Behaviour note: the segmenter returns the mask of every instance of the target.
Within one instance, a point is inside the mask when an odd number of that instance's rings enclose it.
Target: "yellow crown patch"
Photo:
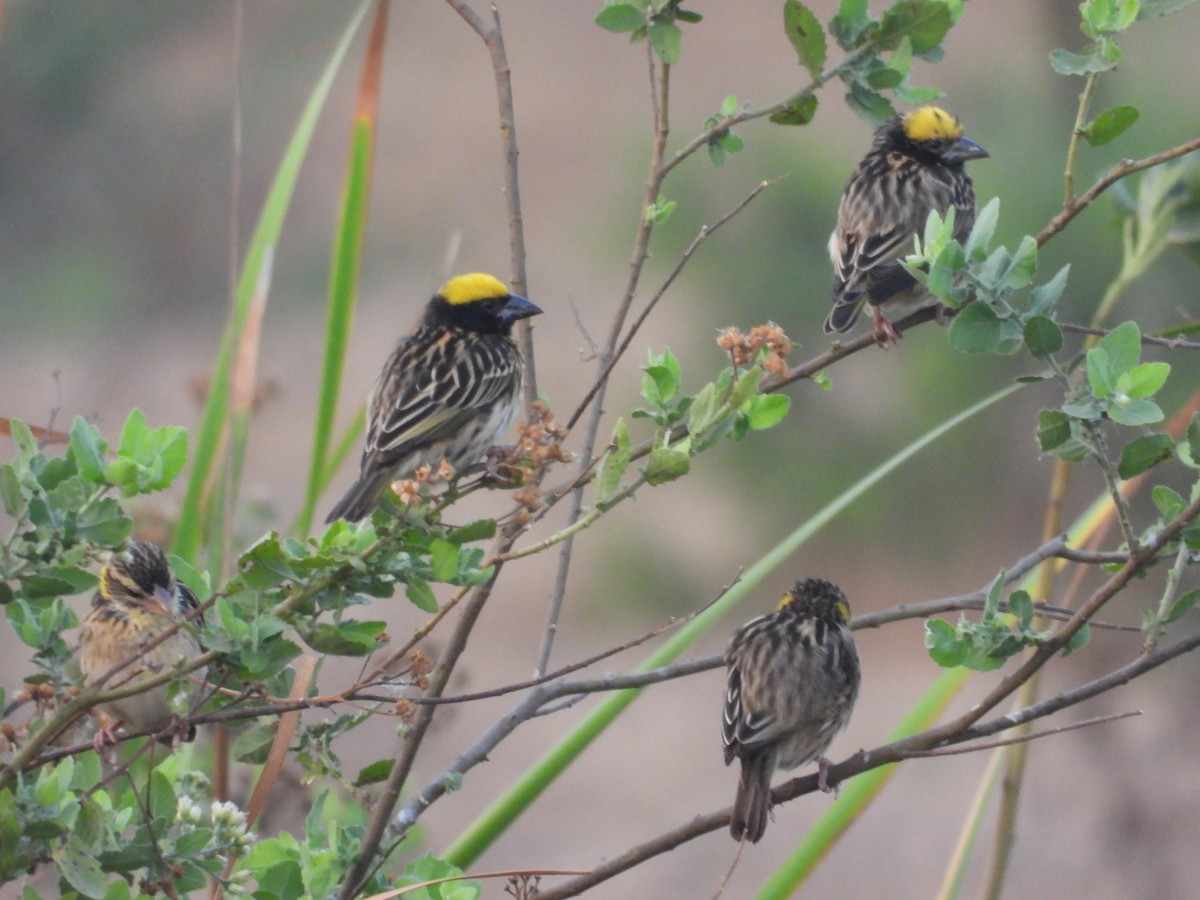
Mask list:
[[[438,292],[450,305],[457,305],[506,296],[510,291],[501,281],[490,275],[482,273],[472,273],[457,276],[451,279]]]
[[[926,106],[905,115],[902,120],[905,136],[915,141],[946,140],[955,140],[962,136],[964,129],[956,118],[938,107]]]

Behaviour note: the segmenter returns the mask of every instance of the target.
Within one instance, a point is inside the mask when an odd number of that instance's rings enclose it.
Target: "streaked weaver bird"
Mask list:
[[[741,768],[730,828],[733,839],[757,842],[765,832],[771,804],[771,777],[777,768],[792,769],[818,759],[818,784],[823,791],[831,790],[825,777],[830,763],[821,755],[837,733],[848,723],[861,679],[858,655],[849,627],[849,604],[840,588],[827,581],[813,578],[798,581],[779,603],[775,611],[752,620],[734,632],[726,653],[727,683],[723,709],[722,732],[726,765],[740,759]]]
[[[542,313],[539,307],[510,291],[502,282],[490,275],[475,273],[452,277],[428,303],[417,331],[401,340],[385,363],[369,396],[365,443],[357,481],[331,511],[326,521],[357,521],[369,515],[390,483],[410,476],[424,463],[435,467],[443,458],[459,473],[479,462],[512,425],[519,407],[523,377],[523,358],[511,331],[516,321]]]
[[[836,226],[828,245],[834,271],[833,306],[823,326],[826,333],[845,332],[853,326],[865,304],[871,306],[875,328],[882,332],[881,346],[887,347],[902,337],[892,323],[920,309],[938,302],[899,262],[913,251],[914,236],[923,232],[929,213],[935,210],[943,217],[951,207],[955,212],[954,237],[962,243],[969,236],[975,220],[976,204],[973,184],[963,164],[989,155],[982,147],[964,137],[964,129],[956,118],[938,107],[926,106],[888,120],[876,130],[871,148],[850,179],[841,198]]]
[[[186,624],[152,647],[147,646],[170,630],[199,606],[196,597],[188,587],[175,579],[162,548],[150,542],[133,541],[127,550],[117,553],[101,569],[98,589],[82,626],[80,664],[85,684],[91,686],[122,664],[133,661],[104,681],[106,688],[119,687],[196,657],[202,650]],[[170,706],[170,684],[163,684],[146,691],[106,703],[99,710],[116,721],[111,725],[103,725],[92,742],[101,754],[105,744],[115,744],[115,731],[123,724],[133,730],[164,729],[177,717]],[[194,700],[199,691],[194,685],[184,694]],[[186,730],[187,739],[194,737],[194,726]],[[193,621],[199,627],[203,623],[197,616]]]

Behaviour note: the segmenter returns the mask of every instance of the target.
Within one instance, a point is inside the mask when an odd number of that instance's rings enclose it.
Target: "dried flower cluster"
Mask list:
[[[761,353],[761,364],[765,372],[776,378],[786,377],[788,370],[787,357],[794,346],[780,327],[774,323],[769,322],[752,328],[748,335],[744,335],[735,327],[728,327],[718,336],[717,344],[729,354],[734,368],[748,368],[758,362]]]
[[[423,501],[422,491],[424,487],[451,481],[457,473],[454,467],[446,460],[442,458],[436,469],[428,464],[422,465],[413,473],[412,477],[394,482],[392,488],[401,503],[411,507],[418,505]]]

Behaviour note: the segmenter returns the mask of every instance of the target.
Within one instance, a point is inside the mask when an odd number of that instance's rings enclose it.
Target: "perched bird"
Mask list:
[[[143,649],[198,607],[197,599],[190,589],[175,579],[163,550],[157,544],[135,540],[126,551],[117,554],[101,569],[99,587],[82,627],[80,665],[86,685],[94,684],[117,666],[133,659],[132,663],[109,677],[104,687],[117,687],[146,674],[153,674],[199,655],[201,647],[185,625],[151,649]],[[169,703],[169,684],[163,684],[147,691],[109,702],[100,710],[118,721],[110,727],[102,727],[92,742],[100,753],[105,743],[115,743],[114,732],[121,723],[139,729],[163,729],[175,718]],[[194,727],[186,734],[188,739],[194,738]]]
[[[525,298],[512,294],[502,282],[489,275],[476,273],[452,277],[428,303],[417,332],[401,339],[378,376],[368,402],[366,437],[358,480],[332,510],[326,521],[357,521],[371,513],[386,486],[410,475],[424,464],[437,465],[443,458],[459,472],[478,462],[511,425],[518,409],[523,377],[523,358],[510,333],[515,322],[543,311]]]
[[[818,758],[820,788],[829,792],[825,774],[830,763],[820,755],[849,720],[861,680],[856,648],[849,627],[849,604],[841,589],[828,581],[812,578],[798,581],[779,603],[775,612],[751,620],[734,633],[726,653],[727,679],[722,728],[726,766],[738,757],[742,764],[730,827],[733,839],[757,842],[764,833],[771,804],[770,781],[776,768],[792,769]]]
[[[852,327],[865,303],[872,307],[875,327],[884,332],[883,347],[901,338],[881,309],[885,306],[894,321],[937,301],[899,262],[912,251],[914,235],[921,233],[931,210],[944,216],[951,206],[955,211],[954,238],[965,241],[975,221],[976,203],[972,181],[964,168],[964,162],[989,156],[983,148],[963,136],[963,128],[956,118],[937,107],[927,106],[890,119],[876,130],[871,148],[850,179],[840,202],[836,226],[828,246],[834,270],[833,307],[824,324],[825,333],[844,332]]]

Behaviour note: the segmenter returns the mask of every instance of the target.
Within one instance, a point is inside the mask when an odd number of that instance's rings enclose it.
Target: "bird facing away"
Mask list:
[[[479,462],[511,426],[519,406],[523,376],[523,358],[510,332],[517,321],[543,312],[529,300],[511,293],[501,281],[489,275],[477,273],[457,276],[448,281],[428,303],[417,332],[401,339],[378,375],[368,401],[366,436],[358,480],[332,510],[326,521],[358,521],[371,513],[385,488],[394,481],[408,477],[424,464],[435,465],[444,459],[459,472]]]
[[[812,578],[798,581],[782,599],[774,612],[755,618],[734,632],[726,653],[727,681],[723,712],[722,733],[726,765],[740,758],[741,770],[730,826],[734,840],[756,842],[764,835],[771,804],[770,781],[776,768],[791,769],[819,759],[819,787],[827,792],[826,772],[830,762],[820,755],[849,720],[860,683],[859,659],[849,627],[849,604],[841,589],[828,581]]]
[[[135,540],[126,551],[117,554],[101,569],[98,590],[82,626],[80,664],[86,686],[94,684],[118,665],[135,660],[106,681],[105,687],[117,687],[146,674],[154,674],[199,655],[201,647],[185,625],[151,649],[145,647],[198,607],[197,599],[190,589],[175,579],[163,550],[157,544]],[[101,727],[93,742],[100,753],[105,743],[115,743],[115,729],[122,723],[136,730],[165,728],[175,718],[169,702],[169,684],[163,684],[147,691],[105,703],[100,710],[117,721],[110,727]],[[194,727],[186,734],[189,739],[194,735]],[[197,690],[193,688],[190,693],[194,700]]]
[[[949,208],[955,209],[954,237],[962,243],[969,235],[975,220],[976,201],[972,182],[963,165],[968,161],[989,156],[983,148],[963,136],[963,127],[955,117],[937,107],[927,106],[890,119],[876,130],[872,146],[850,179],[841,199],[836,226],[828,245],[834,270],[833,306],[823,326],[826,333],[845,332],[853,326],[865,304],[871,305],[876,329],[883,330],[882,347],[893,343],[901,337],[891,323],[921,308],[936,304],[936,300],[899,262],[912,251],[914,235],[921,233],[931,210],[945,216]],[[892,319],[883,316],[884,307]]]

